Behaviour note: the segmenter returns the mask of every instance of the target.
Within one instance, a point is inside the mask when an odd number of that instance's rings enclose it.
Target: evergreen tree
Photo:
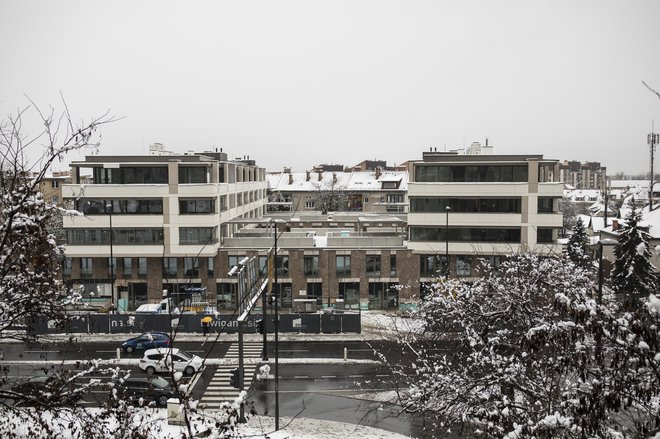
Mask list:
[[[636,207],[633,199],[630,203],[631,209],[625,218],[625,223],[619,233],[618,242],[614,249],[615,260],[612,275],[613,287],[617,294],[624,295],[626,303],[630,303],[635,299],[648,297],[650,293],[655,293],[657,286],[655,274],[655,268],[650,261],[651,254],[649,242],[650,238],[647,229],[641,226],[642,214]]]
[[[582,268],[586,268],[590,265],[592,260],[589,245],[589,241],[584,224],[579,217],[572,229],[572,233],[569,239],[567,247],[567,253],[570,259],[578,266]]]

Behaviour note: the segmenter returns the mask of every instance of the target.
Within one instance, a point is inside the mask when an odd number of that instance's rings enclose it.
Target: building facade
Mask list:
[[[558,181],[558,161],[546,160],[540,155],[517,156],[509,155],[460,155],[455,152],[428,151],[423,153],[423,160],[409,163],[411,179],[408,184],[409,211],[408,215],[409,237],[406,247],[418,256],[420,265],[421,283],[431,282],[438,273],[467,278],[475,276],[479,257],[488,258],[496,266],[502,256],[514,252],[529,250],[543,254],[561,254],[561,246],[556,242],[563,222],[559,207],[564,185]]]
[[[133,310],[143,303],[161,300],[164,290],[176,294],[182,285],[202,287],[215,293],[218,251],[224,239],[233,235],[237,228],[230,221],[237,218],[258,218],[264,214],[266,202],[266,172],[250,160],[228,160],[225,153],[206,152],[201,154],[133,156],[89,156],[83,161],[72,163],[72,183],[63,186],[62,195],[70,207],[85,215],[64,217],[64,228],[67,242],[64,272],[65,280],[85,297],[116,299],[119,309]],[[92,174],[91,182],[84,184],[83,175]]]
[[[606,190],[606,167],[601,166],[599,162],[587,162],[583,163],[576,161],[564,161],[559,166],[559,180],[577,189],[593,189],[602,191]]]

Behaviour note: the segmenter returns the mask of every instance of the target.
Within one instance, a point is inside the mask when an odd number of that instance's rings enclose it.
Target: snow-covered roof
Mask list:
[[[387,183],[398,182],[399,184],[395,190],[403,191],[407,191],[408,175],[408,171],[382,171],[377,179],[375,171],[331,172],[321,172],[319,181],[319,173],[315,171],[308,172],[267,174],[268,187],[273,191],[292,192],[290,191],[303,192],[313,192],[318,190],[320,184],[322,188],[330,188],[336,177],[335,187],[344,190],[357,192],[372,191],[394,190],[391,188],[383,188],[382,183]]]
[[[564,197],[574,202],[592,202],[600,199],[600,190],[594,189],[575,189],[571,190],[565,189],[564,192]]]

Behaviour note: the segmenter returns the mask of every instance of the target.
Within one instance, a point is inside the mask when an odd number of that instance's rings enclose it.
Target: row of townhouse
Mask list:
[[[278,219],[278,257],[274,265],[278,275],[279,300],[284,309],[294,306],[296,299],[315,299],[319,306],[360,306],[365,309],[396,308],[415,304],[427,285],[444,274],[466,278],[477,276],[481,256],[496,264],[504,254],[527,249],[551,255],[562,251],[556,239],[563,220],[558,208],[564,186],[558,180],[558,162],[538,156],[469,155],[429,151],[419,160],[407,162],[408,171],[374,171],[368,180],[357,171],[346,173],[274,174],[269,176],[252,161],[229,161],[221,152],[178,156],[105,157],[93,156],[72,164],[73,183],[64,187],[64,197],[86,216],[67,217],[64,225],[67,238],[65,279],[85,295],[112,297],[112,279],[120,307],[131,310],[143,303],[160,301],[164,289],[170,294],[185,292],[196,286],[208,293],[207,300],[222,310],[233,311],[237,304],[238,280],[228,274],[246,256],[254,256],[263,275],[267,271],[266,255],[275,242],[274,219]],[[320,213],[305,209],[292,190],[288,209],[267,212],[267,178],[272,189],[306,185],[325,180],[329,181],[376,182],[373,189],[360,192],[363,208],[376,196],[382,210]],[[384,183],[396,182],[402,201],[380,201]],[[93,174],[92,183],[79,185],[85,167]],[[354,197],[360,191],[350,189]],[[403,204],[407,209],[394,208]]]

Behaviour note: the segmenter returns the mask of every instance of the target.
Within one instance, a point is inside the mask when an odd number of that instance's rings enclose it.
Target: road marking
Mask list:
[[[335,376],[321,376],[322,379],[335,378],[337,377]]]
[[[42,351],[24,351],[22,352],[28,354],[37,353],[56,353],[60,351],[50,350],[44,350]]]
[[[306,379],[310,377],[307,376],[294,376],[294,379]]]
[[[373,349],[347,349],[349,353],[350,352],[373,352]]]
[[[350,375],[347,377],[352,378],[360,378],[365,376],[363,375]]]
[[[308,352],[310,351],[305,349],[291,350],[284,350],[280,349],[279,352]]]
[[[375,375],[377,377],[388,377],[391,375],[383,374],[377,375],[379,374]]]

